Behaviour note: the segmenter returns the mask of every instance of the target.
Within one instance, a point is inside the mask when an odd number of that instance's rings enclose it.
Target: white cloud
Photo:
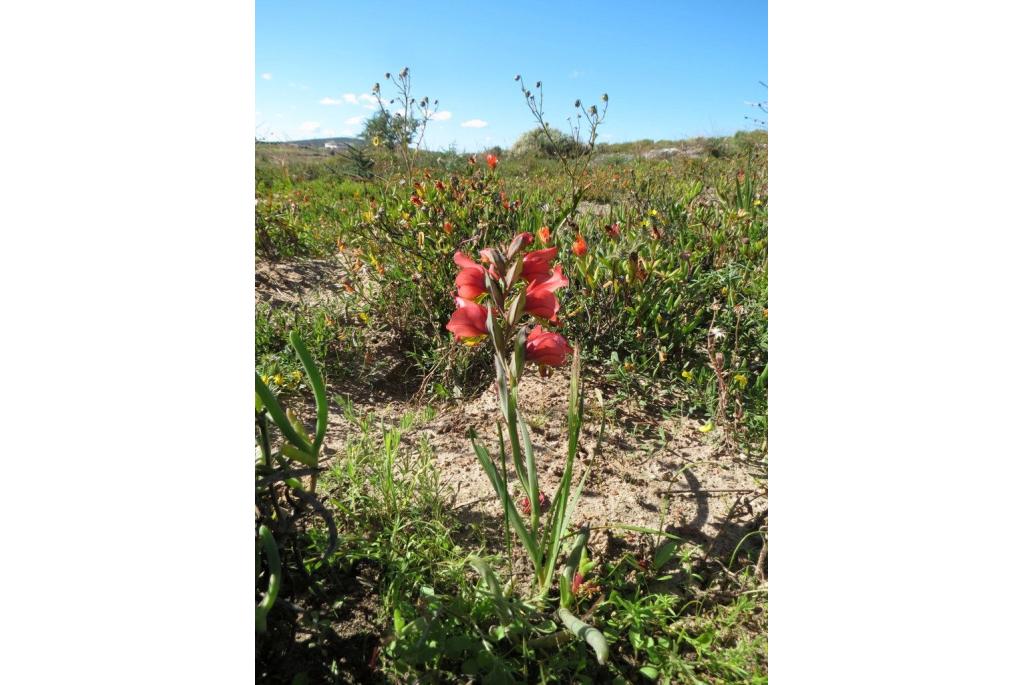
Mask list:
[[[320,104],[325,105],[338,105],[342,104],[342,101],[328,97],[323,97],[319,102]]]
[[[440,111],[435,113],[432,113],[431,118],[433,120],[442,121],[446,121],[452,119],[452,113],[449,111]]]
[[[480,119],[472,119],[461,123],[461,127],[468,128],[483,128],[489,125],[487,122]]]
[[[305,133],[314,133],[320,129],[320,123],[318,122],[307,121],[302,123],[299,127],[299,130]]]
[[[266,72],[261,74],[261,78],[265,80],[271,80],[272,78],[272,73],[268,72]]]
[[[323,136],[332,137],[336,135],[336,134],[334,129],[326,129],[320,132]]]
[[[342,95],[344,101],[350,104],[358,104],[358,99],[356,95],[352,93],[346,93]]]
[[[351,126],[359,124],[364,118],[365,120],[365,115],[357,115],[345,119],[345,124]]]

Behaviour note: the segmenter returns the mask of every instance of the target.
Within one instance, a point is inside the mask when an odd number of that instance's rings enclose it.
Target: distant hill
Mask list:
[[[333,143],[339,149],[344,149],[347,144],[357,147],[366,144],[361,138],[349,137],[330,137],[328,138],[323,138],[288,141],[260,141],[267,144],[282,144],[314,148],[323,148],[329,143]]]

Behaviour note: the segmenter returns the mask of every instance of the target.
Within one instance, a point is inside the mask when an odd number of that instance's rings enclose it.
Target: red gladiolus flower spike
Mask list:
[[[526,359],[547,366],[560,366],[564,364],[569,354],[573,354],[574,350],[560,334],[546,331],[538,325],[531,332],[526,341]]]
[[[487,308],[472,301],[461,297],[456,297],[456,304],[457,308],[445,328],[453,333],[457,339],[465,341],[469,345],[477,344],[488,335],[486,323],[488,312]]]
[[[489,168],[492,170],[497,166],[498,162],[498,158],[492,154],[488,154],[486,157],[486,162]]]
[[[537,234],[539,238],[543,244],[549,244],[551,237],[551,233],[550,228],[546,226],[542,226],[538,231]]]
[[[578,234],[573,244],[572,249],[573,253],[578,257],[584,255],[587,251],[587,244],[582,234]]]

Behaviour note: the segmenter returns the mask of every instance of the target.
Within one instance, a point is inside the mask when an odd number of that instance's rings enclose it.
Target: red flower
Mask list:
[[[547,366],[560,366],[564,364],[568,355],[574,353],[574,350],[560,334],[546,331],[538,325],[531,332],[527,339],[526,346],[526,359]]]
[[[417,206],[422,206],[423,203],[419,196],[415,194],[414,193],[411,197],[411,203]]]
[[[451,234],[453,230],[453,227],[450,221],[445,221],[443,227],[444,232],[447,234]]]
[[[578,258],[587,252],[587,244],[582,235],[583,234],[578,234],[573,244],[572,249],[573,252]]]
[[[527,515],[531,513],[532,509],[529,498],[524,496],[520,499],[518,503],[523,513]],[[542,510],[548,506],[548,500],[546,496],[543,492],[539,492],[538,502]]]
[[[470,346],[479,342],[488,335],[486,323],[488,312],[486,308],[472,301],[461,297],[456,297],[456,304],[457,308],[445,328],[453,333],[457,339],[466,341]]]
[[[435,188],[439,191],[444,191],[444,185],[442,181],[438,180],[435,184]]]
[[[557,265],[552,274],[545,278],[538,278],[530,283],[527,287],[526,292],[525,311],[540,318],[552,321],[556,321],[560,305],[554,293],[558,288],[568,285],[568,279],[564,276],[561,265]]]
[[[522,243],[524,246],[532,244],[534,238],[531,232],[523,232],[514,236],[513,241],[521,236],[523,240]]]
[[[543,244],[550,242],[551,237],[551,233],[550,228],[546,226],[542,226],[537,232],[538,236]]]
[[[547,249],[536,250],[529,253],[524,257],[521,277],[528,282],[546,278],[551,274],[550,261],[557,255],[557,247],[545,248]]]
[[[485,277],[485,270],[483,266],[474,262],[471,258],[458,250],[454,256],[454,262],[462,268],[456,278],[455,283],[458,289],[458,296],[466,300],[474,300],[486,290]],[[446,221],[446,230],[450,231],[450,224]]]
[[[583,576],[578,572],[574,574],[571,589],[571,594],[576,595],[583,583]]]
[[[615,223],[606,226],[605,230],[609,237],[616,239],[620,238],[621,233],[619,223],[615,221]]]
[[[492,170],[497,166],[498,162],[498,158],[492,154],[488,154],[486,157],[486,161],[489,168]]]

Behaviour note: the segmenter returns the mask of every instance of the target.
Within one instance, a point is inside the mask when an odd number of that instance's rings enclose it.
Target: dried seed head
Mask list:
[[[597,113],[597,109],[595,105],[592,105],[589,110],[590,114],[592,115],[596,115]]]
[[[520,82],[521,77],[518,73],[516,76],[515,74],[514,81],[518,82],[519,80]]]
[[[404,78],[408,77],[409,73],[409,69],[410,68],[406,67],[399,73],[400,78]]]
[[[537,81],[535,87],[539,89],[542,87],[542,83],[541,81]]]
[[[608,102],[608,97],[607,93],[606,93],[602,95],[602,102]]]
[[[581,107],[581,101],[580,99],[576,99],[574,105],[577,108]]]
[[[531,91],[527,90],[526,92],[525,90],[525,96],[526,98],[530,98],[531,96]]]
[[[379,83],[375,83],[373,87],[372,92],[377,95],[380,91],[380,85]]]

